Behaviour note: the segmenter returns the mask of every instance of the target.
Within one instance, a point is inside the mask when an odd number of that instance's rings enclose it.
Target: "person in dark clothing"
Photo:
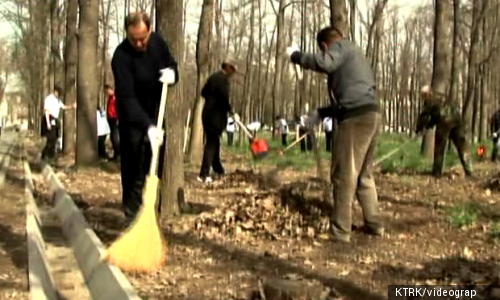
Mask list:
[[[60,110],[76,109],[76,103],[72,106],[65,106],[59,98],[62,94],[62,90],[59,86],[55,86],[53,91],[50,95],[45,98],[44,103],[44,115],[42,119],[42,130],[41,135],[47,138],[46,144],[43,150],[41,158],[51,164],[54,158],[55,160],[56,152],[56,146],[59,135],[60,125],[60,120],[59,118]]]
[[[110,139],[112,144],[113,150],[113,155],[112,160],[118,161],[120,157],[119,133],[118,128],[118,115],[116,109],[116,98],[113,87],[111,85],[107,84],[105,87],[108,98],[107,103],[107,119],[110,129]]]
[[[435,176],[441,176],[443,171],[446,148],[449,138],[454,143],[459,155],[462,166],[466,175],[471,177],[473,170],[470,158],[470,146],[466,139],[465,130],[460,111],[456,104],[450,101],[446,101],[445,95],[433,94],[429,86],[424,86],[421,91],[422,97],[424,100],[424,108],[417,121],[416,132],[417,134],[426,129],[436,126],[434,158],[432,174]]]
[[[221,177],[225,172],[220,160],[220,137],[226,126],[227,122],[227,114],[231,112],[231,106],[229,100],[230,83],[229,79],[236,71],[236,65],[228,60],[227,62],[222,63],[222,69],[209,77],[201,92],[201,96],[205,98],[205,103],[202,114],[202,122],[205,133],[206,139],[203,158],[198,180],[205,183],[211,183],[213,179],[209,176],[211,167]],[[234,114],[233,118],[237,120],[238,116]]]
[[[493,145],[492,158],[491,156],[492,162],[496,162],[497,160],[498,153],[500,148],[500,110],[498,110],[491,116],[490,123],[490,128],[492,139]]]
[[[145,182],[146,175],[149,169],[153,149],[160,144],[158,174],[161,178],[165,148],[163,144],[163,129],[156,126],[163,85],[159,78],[164,75],[167,83],[171,86],[176,84],[179,79],[177,63],[169,48],[167,42],[158,34],[152,31],[149,16],[143,12],[133,12],[126,17],[125,22],[126,39],[120,43],[114,53],[111,64],[115,82],[116,107],[118,115],[121,163],[121,176],[123,204],[124,213],[129,219],[134,218],[142,204],[142,192]]]
[[[332,155],[331,179],[333,186],[334,209],[331,223],[333,240],[349,243],[352,225],[351,212],[353,199],[356,195],[363,211],[365,224],[362,231],[369,234],[382,235],[384,231],[380,217],[377,190],[373,175],[373,156],[376,148],[381,116],[375,94],[375,87],[374,74],[368,61],[356,44],[344,38],[341,32],[333,26],[321,29],[317,36],[317,43],[322,52],[315,54],[303,53],[296,47],[291,47],[287,49],[291,62],[299,65],[306,69],[327,74],[328,78],[328,92],[330,96],[331,106],[313,110],[305,121],[306,128],[312,128],[328,115],[337,119]]]

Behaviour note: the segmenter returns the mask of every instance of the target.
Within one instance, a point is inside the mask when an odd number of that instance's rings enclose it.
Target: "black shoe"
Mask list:
[[[358,230],[363,233],[365,234],[377,236],[383,236],[384,232],[384,228],[382,227],[376,227],[366,226],[367,225],[360,227]]]

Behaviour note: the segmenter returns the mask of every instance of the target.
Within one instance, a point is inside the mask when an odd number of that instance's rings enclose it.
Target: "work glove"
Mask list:
[[[169,84],[174,84],[175,82],[175,71],[171,68],[166,68],[160,70],[161,75],[159,80],[163,83]]]
[[[151,126],[148,128],[147,135],[149,140],[153,151],[159,147],[163,142],[163,137],[164,133],[163,130],[158,129],[156,126]]]
[[[321,118],[318,111],[319,110],[313,110],[307,117],[304,122],[307,129],[312,129],[321,122]]]
[[[291,62],[295,64],[299,64],[302,55],[299,48],[295,46],[292,46],[287,48],[287,54],[290,58]]]

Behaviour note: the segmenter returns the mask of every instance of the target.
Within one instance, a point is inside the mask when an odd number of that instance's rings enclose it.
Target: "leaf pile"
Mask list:
[[[319,184],[311,182],[287,184],[278,190],[265,191],[248,188],[242,193],[237,194],[238,197],[232,197],[230,201],[223,203],[211,213],[205,212],[195,219],[194,227],[201,234],[209,238],[228,236],[242,240],[247,240],[251,238],[255,238],[279,240],[308,238],[312,239],[325,237],[330,225],[328,218],[330,206],[321,199],[321,188],[318,192]]]

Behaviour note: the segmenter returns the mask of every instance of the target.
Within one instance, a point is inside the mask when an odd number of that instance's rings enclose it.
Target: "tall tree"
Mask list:
[[[201,88],[209,76],[210,56],[209,54],[212,34],[214,9],[214,0],[203,0],[203,4],[202,9],[198,34],[198,39],[196,49],[197,77],[196,92],[196,98],[193,116],[193,122],[190,141],[189,154],[189,159],[192,164],[197,164],[201,162],[203,141],[202,112],[204,104],[204,100],[201,96]]]
[[[99,74],[98,65],[98,42],[99,0],[79,0],[80,13],[79,26],[77,85],[77,99],[78,103],[77,116],[77,139],[76,166],[83,166],[95,164],[98,160],[97,143],[97,126],[96,114],[99,82],[97,74]]]
[[[182,81],[180,81],[177,86],[169,89],[166,111],[166,143],[165,160],[166,164],[163,169],[162,180],[162,212],[167,216],[180,214],[180,204],[184,204],[184,192],[183,188],[184,182],[183,143],[183,134],[184,124],[179,120],[183,120],[185,108],[183,104],[182,93]],[[157,0],[156,6],[158,30],[168,43],[173,55],[177,60],[179,64],[179,68],[182,69],[182,62],[184,42],[182,33],[183,17],[183,0]]]
[[[436,2],[435,11],[434,36],[434,61],[431,86],[434,94],[446,95],[449,87],[452,65],[452,59],[453,51],[452,47],[453,38],[452,34],[453,22],[452,14],[453,10],[453,0],[441,0]],[[431,143],[435,141],[426,135],[434,135],[433,131],[426,133],[425,141]],[[452,99],[447,99],[447,101],[452,101]]]
[[[331,25],[335,27],[342,32],[343,36],[347,37],[349,33],[348,28],[348,12],[347,5],[345,0],[330,0],[330,14],[331,12],[330,19]]]
[[[64,101],[67,106],[76,103],[76,68],[78,56],[77,34],[78,0],[68,0],[66,30],[65,55],[64,59],[65,67]],[[67,155],[74,153],[76,141],[76,125],[75,110],[67,110],[63,116],[63,153]]]

